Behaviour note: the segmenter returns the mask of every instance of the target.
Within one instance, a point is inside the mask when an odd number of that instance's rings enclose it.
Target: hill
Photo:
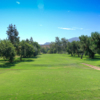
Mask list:
[[[78,37],[74,37],[67,40],[70,42],[75,41],[80,41]]]
[[[80,41],[78,37],[74,37],[67,40],[70,42],[75,41]],[[39,44],[42,46],[49,46],[51,42],[47,42],[43,44]]]

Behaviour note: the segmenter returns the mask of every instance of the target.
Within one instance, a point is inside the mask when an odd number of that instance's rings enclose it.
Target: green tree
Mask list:
[[[58,36],[57,38],[56,36],[55,41],[55,45],[57,52],[57,53],[61,53],[61,42]]]
[[[94,58],[95,53],[91,50],[90,45],[91,47],[91,37],[85,36],[83,35],[79,37],[81,45],[81,49],[82,49],[84,54],[87,55],[89,55],[89,58]]]
[[[74,57],[77,52],[77,45],[76,41],[72,41],[71,46],[72,44],[72,52],[74,55]]]
[[[8,59],[10,61],[8,62],[13,62],[14,60],[15,54],[16,56],[15,48],[12,43],[8,40],[1,40],[0,43],[0,49],[1,55],[4,59]]]
[[[23,40],[20,42],[20,59],[21,61],[23,57],[30,57],[34,56],[34,51],[35,53],[34,48],[31,44],[30,44]]]
[[[6,33],[8,36],[8,40],[10,40],[13,45],[16,45],[19,41],[19,39],[18,34],[19,34],[17,30],[15,24],[14,27],[11,23],[8,27],[8,31],[7,29]]]
[[[96,32],[92,32],[91,35],[91,44],[90,49],[95,53],[96,53],[100,54],[100,33]]]
[[[33,42],[32,44],[34,48],[37,48],[35,49],[36,51],[35,50],[36,54],[37,56],[40,52],[40,48],[41,48],[39,44],[37,43],[39,42]]]
[[[55,42],[51,42],[50,47],[50,51],[49,49],[48,53],[57,53],[56,43]]]
[[[66,52],[68,40],[66,38],[62,38],[61,40],[62,48],[63,52]]]
[[[70,53],[72,57],[73,55],[73,51],[72,53],[73,46],[72,48],[72,43],[68,42],[67,47],[67,51],[69,55]]]
[[[30,43],[33,43],[33,38],[31,36],[30,41]]]
[[[76,41],[76,47],[77,45],[76,52],[78,56],[79,57],[82,52],[80,45],[81,45],[80,42],[81,41]]]

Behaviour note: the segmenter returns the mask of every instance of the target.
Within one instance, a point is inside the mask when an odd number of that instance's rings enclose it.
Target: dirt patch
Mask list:
[[[91,65],[83,63],[81,63],[92,68],[98,70],[100,70],[100,68],[96,66]]]

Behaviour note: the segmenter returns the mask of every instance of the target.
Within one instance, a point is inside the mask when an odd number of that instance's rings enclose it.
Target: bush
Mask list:
[[[34,56],[34,51],[35,53],[34,48],[31,44],[30,44],[23,40],[22,42],[21,40],[20,47],[20,58],[25,57],[29,57]]]
[[[10,61],[8,62],[13,62],[15,55],[16,55],[15,48],[11,42],[7,40],[4,40],[0,41],[0,49],[1,55],[4,59],[8,59]]]

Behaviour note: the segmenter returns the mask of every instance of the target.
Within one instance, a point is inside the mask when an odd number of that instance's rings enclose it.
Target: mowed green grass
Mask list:
[[[36,58],[24,58],[22,62],[16,62],[12,64],[7,63],[7,61],[5,61],[2,59],[0,59],[0,100],[100,100],[100,71],[93,69],[87,66],[80,64],[82,63],[86,63],[98,66],[99,68],[99,59],[92,60],[88,59],[85,57],[82,59],[78,58],[77,56],[75,57],[71,57],[70,55],[64,54],[42,54],[44,55],[40,55]]]

